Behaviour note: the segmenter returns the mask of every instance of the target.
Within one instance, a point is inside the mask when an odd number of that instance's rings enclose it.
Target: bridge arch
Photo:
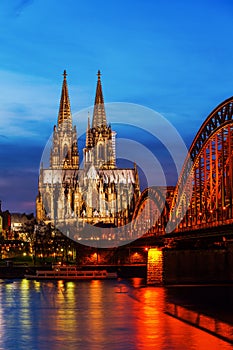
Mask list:
[[[146,188],[141,194],[136,204],[132,219],[134,225],[134,229],[141,231],[148,234],[162,231],[162,230],[168,219],[170,209],[169,204],[166,198],[167,194],[167,187],[151,186],[153,187]]]
[[[207,226],[211,226],[231,222],[233,217],[232,207],[233,185],[233,97],[230,97],[217,106],[209,115],[200,128],[191,145],[180,176],[175,189],[169,217],[168,231],[193,228],[191,229]]]

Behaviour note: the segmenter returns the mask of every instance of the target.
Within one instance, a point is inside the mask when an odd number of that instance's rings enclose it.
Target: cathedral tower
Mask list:
[[[92,120],[88,117],[85,146],[83,150],[84,160],[84,167],[79,167],[79,158],[76,127],[72,124],[72,117],[68,91],[66,70],[64,71],[62,89],[57,123],[54,127],[49,167],[40,169],[37,201],[36,205],[38,221],[50,222],[62,231],[69,232],[70,237],[82,243],[84,239],[93,240],[93,231],[87,232],[82,236],[84,228],[89,225],[103,227],[116,227],[130,223],[135,205],[140,194],[139,181],[136,165],[132,168],[117,168],[115,150],[115,133],[107,122],[102,87],[100,70],[97,75],[97,82]],[[111,239],[109,232],[107,240]]]
[[[98,76],[95,99],[92,122],[92,127],[90,127],[90,121],[88,116],[88,122],[86,138],[86,146],[84,149],[84,168],[87,170],[92,165],[97,168],[102,169],[112,169],[116,168],[115,151],[115,132],[112,131],[111,126],[107,124],[107,121],[104,103],[101,80],[101,74],[99,70],[97,76]]]
[[[61,95],[59,112],[58,115],[57,125],[54,126],[53,137],[53,146],[51,150],[50,163],[50,167],[53,169],[62,169],[60,168],[69,169],[79,169],[79,158],[77,141],[77,137],[76,126],[73,127],[72,122],[72,118],[69,98],[68,91],[67,81],[66,77],[67,77],[66,71],[64,71],[63,76],[64,76]]]

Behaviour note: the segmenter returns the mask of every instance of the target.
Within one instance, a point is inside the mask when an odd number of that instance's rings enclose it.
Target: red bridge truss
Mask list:
[[[151,207],[149,216],[150,222],[150,229],[146,232],[155,232],[167,233],[176,231],[193,230],[208,227],[219,226],[233,223],[233,211],[232,207],[233,185],[233,96],[220,104],[210,113],[200,128],[190,148],[177,183],[176,187],[166,193],[162,192],[159,188],[148,189],[143,192],[137,204],[134,215],[135,223],[142,212],[145,220],[140,222],[145,222],[147,213]],[[161,215],[155,214],[159,211]]]

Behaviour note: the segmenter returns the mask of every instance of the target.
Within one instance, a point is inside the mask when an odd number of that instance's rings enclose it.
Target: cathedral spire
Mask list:
[[[90,124],[90,120],[89,111],[88,113],[88,120],[86,134],[86,146],[87,148],[92,146],[91,135]]]
[[[62,90],[61,95],[59,112],[58,117],[58,125],[62,124],[63,122],[67,121],[70,125],[72,128],[72,121],[70,104],[68,92],[67,80],[66,79],[67,75],[66,70],[64,70],[63,77],[64,77],[63,82]]]
[[[101,75],[100,70],[98,70],[97,77],[98,77],[97,84],[96,92],[95,101],[95,105],[98,104],[103,104],[104,102],[102,90],[101,79]]]
[[[98,77],[96,91],[95,102],[93,116],[92,124],[92,128],[107,126],[106,116],[105,111],[103,93],[102,93],[101,74],[99,69],[97,75]]]
[[[90,129],[90,114],[88,110],[88,126],[87,127],[89,131]]]

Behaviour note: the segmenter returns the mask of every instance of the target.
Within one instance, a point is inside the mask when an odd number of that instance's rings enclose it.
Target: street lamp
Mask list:
[[[223,223],[225,218],[226,206],[223,206],[222,209],[222,225]]]

